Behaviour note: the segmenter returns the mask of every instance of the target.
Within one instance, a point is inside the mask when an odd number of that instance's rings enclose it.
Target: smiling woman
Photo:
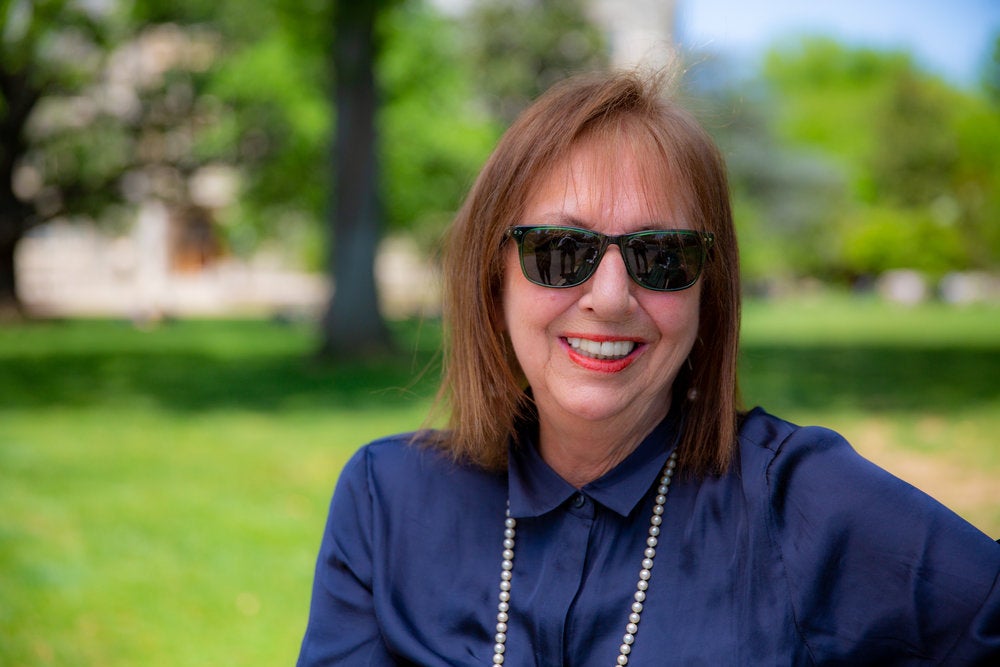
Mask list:
[[[660,94],[659,82],[616,72],[569,80],[544,95],[510,127],[478,178],[453,225],[445,266],[448,345],[441,399],[450,411],[449,429],[386,437],[362,448],[344,468],[334,495],[317,565],[310,616],[299,665],[608,665],[715,664],[981,664],[1000,657],[1000,545],[921,492],[861,458],[842,437],[826,429],[794,426],[758,408],[744,413],[737,404],[736,364],[740,303],[738,254],[723,160],[709,137],[685,111]]]
[[[561,291],[532,282],[520,259],[525,247],[508,244],[505,255],[502,292],[503,326],[540,416],[538,450],[549,466],[574,486],[583,487],[617,465],[668,414],[674,382],[698,335],[701,284],[697,283],[698,272],[683,283],[687,289],[654,290],[648,281],[649,271],[641,272],[627,259],[651,254],[656,266],[657,243],[666,232],[650,235],[649,230],[667,226],[683,226],[691,217],[678,202],[677,189],[645,184],[644,174],[661,172],[663,164],[653,149],[637,154],[624,126],[620,136],[580,139],[566,157],[547,171],[526,203],[521,219],[528,224],[566,220],[582,226],[591,233],[574,232],[572,227],[549,227],[550,232],[564,240],[576,237],[575,253],[587,273],[582,279],[578,269]],[[629,255],[616,246],[602,253],[610,234],[622,234],[650,249]]]

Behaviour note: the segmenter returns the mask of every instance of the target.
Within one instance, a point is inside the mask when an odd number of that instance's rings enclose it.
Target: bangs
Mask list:
[[[701,228],[701,221],[693,214],[695,209],[691,189],[678,164],[669,156],[673,153],[664,144],[663,138],[650,128],[642,117],[624,116],[612,122],[588,128],[575,139],[565,157],[560,161],[564,165],[572,165],[572,170],[555,168],[554,172],[564,171],[569,179],[576,174],[595,186],[599,200],[594,202],[603,212],[613,213],[618,206],[624,203],[634,204],[636,210],[643,212],[651,226],[661,228]]]

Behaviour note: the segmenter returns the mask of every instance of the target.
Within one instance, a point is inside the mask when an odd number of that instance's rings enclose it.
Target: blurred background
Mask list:
[[[569,74],[605,66],[669,68],[679,73],[676,92],[711,131],[728,159],[746,286],[741,376],[745,401],[796,421],[828,425],[844,433],[863,454],[943,501],[993,537],[1000,537],[1000,24],[1000,4],[987,0],[859,0],[750,3],[721,0],[8,0],[0,12],[0,665],[268,665],[293,663],[306,618],[312,568],[330,493],[342,463],[367,439],[424,425],[439,373],[438,253],[445,227],[502,130],[537,93]]]

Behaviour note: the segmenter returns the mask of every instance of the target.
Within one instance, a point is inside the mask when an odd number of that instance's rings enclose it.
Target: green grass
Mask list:
[[[64,322],[0,329],[0,646],[0,665],[292,665],[306,618],[311,573],[329,496],[340,466],[361,443],[388,432],[413,429],[424,419],[433,372],[414,384],[414,378],[431,360],[437,332],[402,329],[399,337],[415,352],[364,365],[324,366],[309,358],[315,344],[309,328],[258,322],[181,322],[145,332],[117,322]]]
[[[146,332],[112,321],[66,321],[0,328],[0,667],[55,665],[162,666],[293,664],[305,622],[313,564],[330,493],[340,467],[359,445],[377,436],[422,425],[437,372],[420,373],[433,361],[440,334],[435,325],[398,324],[397,334],[405,353],[367,364],[323,365],[309,357],[316,344],[310,326],[256,321],[198,321],[169,323]],[[928,462],[961,491],[991,483],[1000,467],[1000,307],[953,309],[935,305],[906,309],[827,295],[814,300],[746,305],[742,383],[747,400],[795,421],[827,424],[846,434],[863,451],[881,455],[891,462]],[[1000,491],[954,497],[959,511],[996,537],[1000,535]]]

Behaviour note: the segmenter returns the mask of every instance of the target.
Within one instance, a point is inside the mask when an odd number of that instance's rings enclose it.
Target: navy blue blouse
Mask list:
[[[700,480],[678,475],[668,496],[649,590],[629,664],[635,667],[666,665],[1000,665],[1000,545],[925,494],[861,458],[842,437],[824,428],[799,428],[757,409],[746,416],[740,431],[738,461],[727,475]],[[669,415],[622,464],[578,491],[542,462],[527,431],[512,450],[507,474],[453,464],[436,451],[409,444],[410,436],[387,437],[362,448],[343,469],[333,498],[316,568],[311,610],[298,665],[418,665],[423,666],[492,665],[505,508],[508,500],[517,530],[505,664],[513,667],[606,666],[615,664],[637,582],[657,476],[676,438],[677,423]]]

